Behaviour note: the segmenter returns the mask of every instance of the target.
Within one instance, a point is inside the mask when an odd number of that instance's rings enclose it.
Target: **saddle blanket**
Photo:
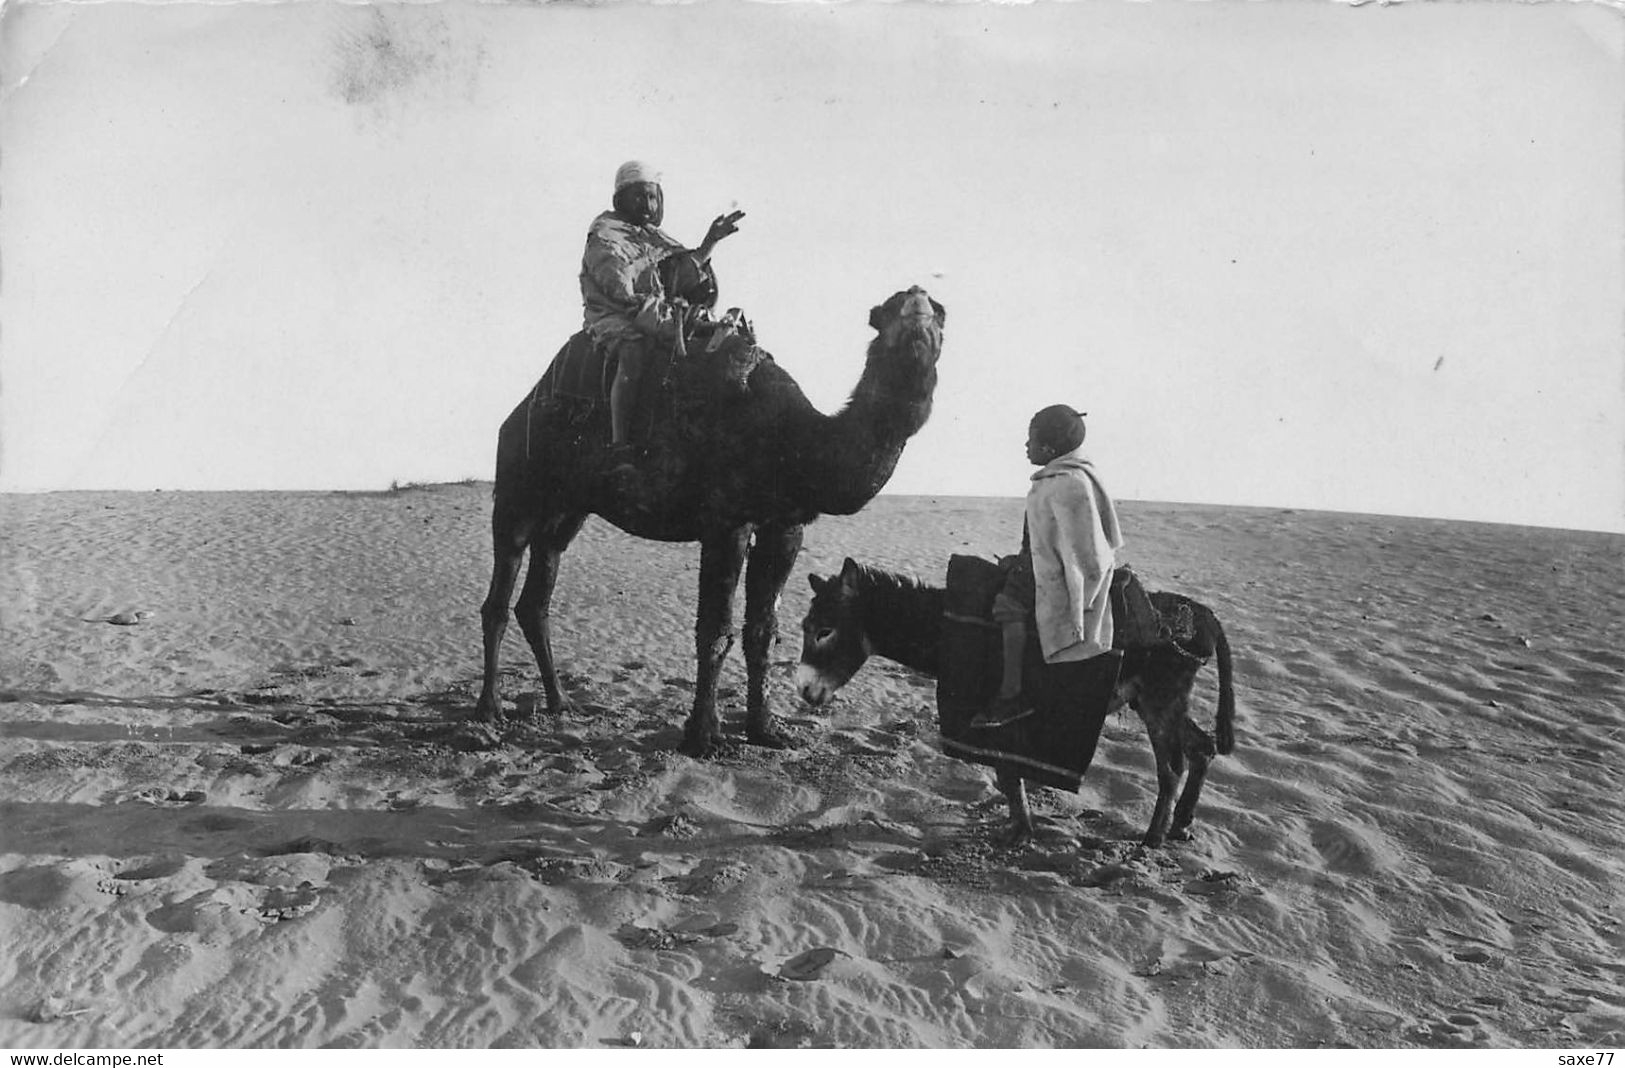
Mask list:
[[[545,372],[537,389],[539,399],[565,397],[602,403],[607,401],[610,386],[616,373],[616,361],[606,347],[595,344],[590,334],[584,330],[576,333],[561,348]]]
[[[1048,664],[1043,661],[1034,626],[1029,628],[1023,675],[1023,698],[1036,709],[1030,716],[994,729],[970,729],[969,720],[988,706],[998,687],[1002,671],[1002,634],[990,618],[992,604],[1005,575],[997,563],[983,558],[956,554],[949,561],[937,686],[938,723],[944,752],[955,758],[992,767],[1011,765],[1029,780],[1075,793],[1090,766],[1114,691],[1123,656],[1120,649],[1082,661]]]
[[[756,346],[748,324],[741,318],[696,324],[686,343],[687,358],[677,361],[671,348],[660,345],[651,346],[649,363],[642,376],[642,383],[653,384],[693,375],[724,396],[743,394],[752,370],[771,357]],[[580,330],[567,341],[548,366],[536,389],[537,400],[561,397],[607,405],[610,389],[619,367],[613,350],[594,342],[590,334]],[[653,390],[640,390],[645,396]]]

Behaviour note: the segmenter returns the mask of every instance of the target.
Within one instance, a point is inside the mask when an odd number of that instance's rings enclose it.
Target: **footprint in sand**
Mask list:
[[[1353,824],[1326,820],[1312,820],[1309,827],[1311,845],[1320,855],[1328,871],[1345,875],[1368,876],[1382,872],[1393,866],[1393,850],[1384,843],[1379,832]]]
[[[1261,896],[1265,893],[1247,874],[1237,871],[1214,869],[1204,869],[1196,878],[1185,881],[1184,889],[1187,894],[1208,897],[1220,902],[1228,901],[1237,895]]]
[[[167,878],[180,872],[187,865],[186,857],[175,856],[151,860],[119,872],[113,877],[119,880],[134,882],[142,882]]]
[[[680,811],[673,814],[657,817],[645,824],[642,833],[658,835],[667,838],[678,840],[692,839],[703,832],[702,824],[685,812]]]
[[[710,897],[725,892],[745,880],[750,875],[750,868],[742,863],[707,858],[688,873],[666,877],[661,881],[671,884],[677,893],[687,896]]]
[[[120,626],[131,626],[139,624],[152,617],[154,613],[149,610],[136,610],[134,611],[125,611],[102,617],[82,617],[82,621],[89,622],[105,623]]]
[[[208,799],[206,793],[201,790],[181,791],[159,787],[148,787],[122,800],[166,807],[179,807],[200,804]]]
[[[1452,955],[1455,960],[1471,964],[1492,964],[1496,959],[1491,953],[1484,949],[1476,947],[1471,947],[1454,951]]]
[[[185,857],[169,857],[150,861],[117,872],[97,881],[97,891],[114,896],[123,896],[141,888],[140,884],[166,879],[180,872],[186,865]]]
[[[801,982],[817,979],[842,953],[836,949],[828,947],[818,947],[796,955],[783,963],[777,973],[780,978]]]
[[[697,944],[707,939],[725,937],[739,931],[737,923],[717,921],[715,917],[704,916],[691,918],[668,928],[647,927],[631,922],[623,923],[613,936],[621,944],[632,949],[672,950]]]
[[[92,863],[84,862],[67,862],[48,865],[26,867],[0,873],[0,902],[31,910],[43,911],[73,906],[94,907],[98,900],[96,895],[99,872]]]
[[[766,1023],[757,1023],[751,1026],[746,1048],[753,1049],[807,1049],[821,1045],[817,1030],[810,1024],[800,1019],[787,1019]]]
[[[296,887],[270,887],[256,909],[261,918],[269,922],[276,922],[298,918],[311,912],[319,902],[319,888],[307,881]]]
[[[199,935],[211,940],[217,938],[229,940],[247,936],[260,927],[263,921],[252,906],[254,899],[254,890],[240,883],[215,886],[158,906],[145,914],[145,922],[155,930],[168,934]]]
[[[614,884],[620,882],[626,870],[625,866],[612,861],[589,857],[577,858],[537,857],[529,860],[519,862],[521,867],[537,880],[548,886],[579,884]]]
[[[1503,965],[1502,955],[1494,944],[1448,928],[1428,928],[1425,937],[1408,937],[1395,940],[1395,947],[1411,950],[1410,956],[1422,958],[1423,964],[1439,961],[1452,962],[1464,966],[1499,968]],[[1401,966],[1414,970],[1417,965],[1402,960]]]
[[[707,938],[725,937],[737,933],[740,929],[738,924],[731,921],[722,921],[712,914],[697,914],[686,918],[673,925],[672,930],[681,933],[696,935]]]
[[[90,1007],[77,1003],[71,999],[60,995],[47,995],[31,1006],[23,1015],[26,1020],[33,1023],[42,1024],[75,1017],[90,1011]]]
[[[1469,1012],[1453,1010],[1437,1018],[1418,1022],[1406,1031],[1406,1037],[1418,1044],[1433,1048],[1479,1048],[1492,1044],[1493,1040],[1479,1017]]]
[[[222,884],[219,890],[229,895],[242,914],[273,922],[300,917],[315,909],[332,866],[332,855],[325,850],[320,853],[304,849],[320,840],[307,840],[270,848],[297,850],[253,857],[246,855],[224,858],[211,863],[203,870],[206,875]]]

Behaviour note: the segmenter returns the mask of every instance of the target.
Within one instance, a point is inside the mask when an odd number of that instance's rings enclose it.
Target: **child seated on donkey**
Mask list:
[[[1039,467],[1027,495],[1022,549],[1018,555],[1001,561],[1008,574],[993,605],[993,618],[1002,628],[1003,670],[1000,686],[991,706],[970,720],[971,728],[992,728],[1018,721],[1033,712],[1022,700],[1022,663],[1032,618],[1045,664],[1087,660],[1110,652],[1114,645],[1113,587],[1116,553],[1124,543],[1114,502],[1081,449],[1087,432],[1082,413],[1066,405],[1052,405],[1037,412],[1030,421],[1026,449],[1028,461]],[[1116,593],[1128,599],[1132,621],[1157,618],[1142,587],[1125,568]]]

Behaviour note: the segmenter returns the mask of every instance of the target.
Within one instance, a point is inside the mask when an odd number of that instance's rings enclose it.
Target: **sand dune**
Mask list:
[[[1625,823],[1618,806],[1625,742],[1625,537],[1372,516],[1126,502],[1129,558],[1153,587],[1190,592],[1217,610],[1237,651],[1238,751],[1215,765],[1191,841],[1148,852],[1137,847],[1156,787],[1137,719],[1113,719],[1080,793],[1037,792],[1038,838],[1030,847],[998,849],[1004,807],[985,773],[937,751],[931,681],[876,660],[823,716],[799,707],[790,688],[809,571],[830,574],[845,556],[939,581],[949,552],[1008,552],[1020,535],[1018,500],[882,498],[859,516],[816,523],[785,599],[776,697],[799,747],[779,753],[742,746],[702,763],[674,752],[690,693],[696,547],[642,543],[591,520],[567,560],[556,603],[557,649],[579,717],[517,721],[499,732],[465,723],[477,690],[489,485],[374,493],[12,494],[0,503],[0,1045],[19,1047],[754,1046],[1617,1046],[1625,1044]],[[504,653],[509,698],[532,691],[536,672],[512,630]],[[736,653],[722,684],[729,719],[742,718],[744,668]],[[1214,709],[1211,671],[1197,691],[1203,719]]]

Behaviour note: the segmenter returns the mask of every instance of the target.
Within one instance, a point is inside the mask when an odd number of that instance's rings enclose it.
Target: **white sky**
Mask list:
[[[491,475],[495,429],[579,322],[580,244],[624,158],[647,158],[666,172],[667,230],[696,243],[711,217],[736,205],[749,215],[717,254],[725,304],[745,307],[766,346],[826,411],[841,405],[860,371],[869,307],[908,284],[925,284],[950,315],[935,416],[906,452],[888,492],[1019,496],[1026,491],[1025,420],[1058,400],[1090,411],[1092,451],[1117,497],[1328,508],[1625,531],[1625,15],[1599,4],[1375,4],[1092,1],[1026,4],[358,5],[311,0],[288,4],[11,4],[0,31],[0,488],[354,488]]]

